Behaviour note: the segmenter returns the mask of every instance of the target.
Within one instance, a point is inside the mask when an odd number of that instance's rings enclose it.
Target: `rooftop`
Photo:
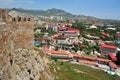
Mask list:
[[[83,63],[93,65],[98,65],[98,63],[96,62],[85,60],[79,60],[80,63]]]
[[[81,31],[79,30],[74,28],[68,27],[61,27],[59,28],[60,32],[62,29],[62,31],[71,32],[76,32],[76,33]]]
[[[107,44],[103,44],[102,43],[101,48],[105,48],[116,49],[117,47],[116,46],[106,45]]]
[[[117,65],[112,62],[109,63],[109,64],[112,68],[116,69],[117,67]]]
[[[109,55],[112,60],[113,61],[117,61],[117,59],[115,55],[112,53],[107,54]]]

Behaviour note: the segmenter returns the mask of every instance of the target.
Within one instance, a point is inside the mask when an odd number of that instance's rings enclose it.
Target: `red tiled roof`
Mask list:
[[[77,54],[73,54],[73,57],[83,57],[81,55]]]
[[[96,42],[103,42],[101,39]]]
[[[101,34],[107,37],[110,37],[110,35],[104,32],[101,32]]]
[[[65,30],[67,32],[80,32],[80,30],[74,28],[66,27],[60,27],[59,30]]]
[[[109,34],[105,34],[106,37],[110,37],[110,35]]]
[[[61,50],[57,50],[59,51],[52,50],[47,51],[52,54],[66,54],[64,55],[69,54],[65,51]]]
[[[67,38],[64,36],[59,36],[53,39],[58,39],[65,40]]]
[[[50,23],[49,22],[48,26],[52,27],[57,25],[54,23]]]
[[[50,55],[58,55],[56,56],[63,55],[67,55],[69,57],[75,57],[79,58],[83,59],[81,58],[85,59],[94,60],[95,61],[96,60],[106,62],[111,62],[111,60],[101,58],[97,58],[88,56],[84,56],[77,54],[72,54],[67,52],[63,50],[57,50],[59,51],[51,50],[47,50],[47,52],[46,53]],[[90,61],[87,60],[87,61],[84,62],[86,63],[90,64],[95,63],[96,65],[96,62]],[[84,61],[85,60],[81,60],[83,63]]]
[[[96,59],[95,57],[86,56],[82,56],[82,58],[93,60],[97,60]]]
[[[106,45],[107,44],[103,44],[102,43],[101,48],[105,48],[116,49],[117,47],[116,46]]]
[[[95,57],[85,56],[77,54],[74,54],[73,57],[82,58],[92,60],[96,60],[96,58]]]
[[[67,31],[72,32],[81,32],[77,29],[68,27],[67,30]]]
[[[59,30],[66,30],[66,27],[59,27]]]
[[[109,64],[112,68],[116,69],[117,67],[117,65],[112,62],[109,62]]]
[[[79,60],[80,63],[83,63],[93,65],[97,65],[99,63],[96,62],[84,60]]]
[[[104,35],[105,33],[106,32],[102,32],[100,33]]]
[[[101,58],[97,58],[98,61],[108,62],[112,61],[110,60]]]
[[[73,58],[73,55],[71,54],[68,55],[70,56],[68,57]]]
[[[117,59],[115,55],[112,53],[107,54],[109,55],[112,60],[113,61],[117,61]]]
[[[60,33],[58,33],[54,35],[54,39],[64,39],[65,40],[67,38]]]

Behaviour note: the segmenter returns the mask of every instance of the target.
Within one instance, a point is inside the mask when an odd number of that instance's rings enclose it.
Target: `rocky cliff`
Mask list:
[[[50,73],[49,67],[48,67],[43,59],[44,58],[40,56],[41,52],[35,50],[34,47],[33,43],[34,39],[33,32],[33,24],[24,23],[20,23],[18,24],[14,24],[0,25],[0,80],[52,80],[54,79],[52,75],[51,77],[51,71]]]

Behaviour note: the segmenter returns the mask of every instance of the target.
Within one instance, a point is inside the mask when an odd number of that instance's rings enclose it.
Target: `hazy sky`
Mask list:
[[[0,0],[0,8],[18,8],[33,9],[40,9],[47,10],[45,9],[55,8],[62,9],[71,13],[76,14],[91,16],[98,17],[96,18],[111,19],[119,19],[120,21],[120,0]]]

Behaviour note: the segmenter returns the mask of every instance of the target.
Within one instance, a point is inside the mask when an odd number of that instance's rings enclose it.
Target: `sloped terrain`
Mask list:
[[[63,62],[61,62],[57,61],[53,66],[55,67],[57,71],[56,76],[57,74],[56,80],[119,80],[120,78],[120,77],[116,76],[113,76],[106,73],[105,72],[98,69],[96,69],[83,65],[74,64]]]

